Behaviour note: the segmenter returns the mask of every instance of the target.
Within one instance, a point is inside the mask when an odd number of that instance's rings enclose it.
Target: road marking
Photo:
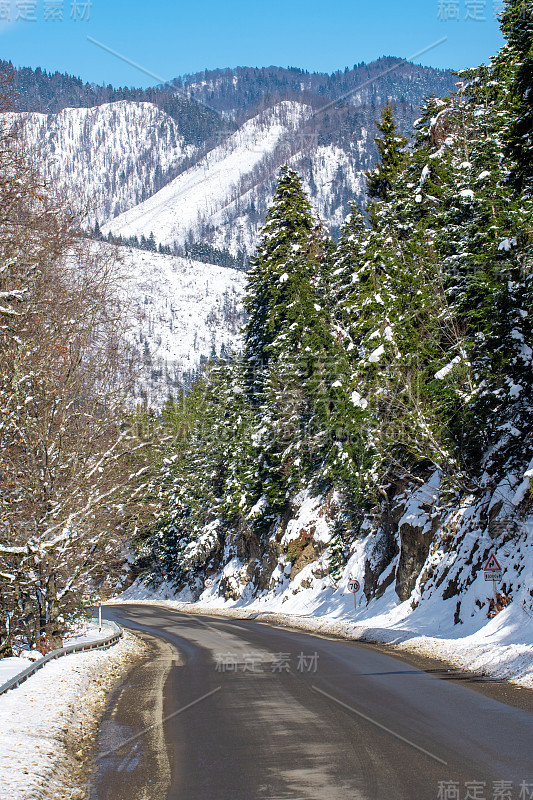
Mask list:
[[[341,701],[313,684],[312,689],[323,695],[339,705],[345,708],[395,737],[428,756],[439,763],[448,766],[447,762],[431,753],[423,748],[404,737],[380,723],[368,716]]]
[[[98,758],[103,758],[113,754],[128,744],[136,740],[152,729],[160,726],[167,721],[218,692],[222,687],[220,686],[200,697],[169,715],[161,719],[161,721],[150,725],[142,731],[126,740],[116,747],[99,755]]]

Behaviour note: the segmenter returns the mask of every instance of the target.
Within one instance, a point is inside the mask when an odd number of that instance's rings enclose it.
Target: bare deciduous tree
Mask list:
[[[122,521],[132,515],[132,500],[142,481],[143,460],[138,454],[144,446],[124,409],[131,385],[131,357],[125,341],[125,313],[118,300],[119,265],[113,248],[87,239],[80,231],[78,218],[70,206],[42,181],[35,161],[25,145],[22,124],[9,110],[9,89],[5,75],[0,97],[4,114],[0,116],[0,459],[0,657],[9,653],[15,636],[21,636],[31,643],[45,630],[54,631],[86,595],[96,577],[102,579],[123,548]]]

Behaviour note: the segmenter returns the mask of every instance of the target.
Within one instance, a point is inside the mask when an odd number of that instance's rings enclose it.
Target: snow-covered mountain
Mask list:
[[[137,397],[158,410],[171,392],[176,395],[182,386],[187,386],[203,363],[211,357],[238,350],[241,344],[240,331],[243,320],[242,297],[246,278],[244,273],[177,257],[147,252],[137,249],[125,248],[123,271],[127,276],[123,289],[131,314],[130,337],[139,354],[140,369],[137,381]]]
[[[276,67],[223,69],[177,78],[168,86],[141,90],[83,85],[78,78],[26,68],[14,71],[21,112],[34,112],[28,123],[29,138],[38,145],[51,181],[74,190],[78,199],[91,205],[90,223],[107,223],[106,231],[147,237],[153,230],[156,240],[176,248],[177,253],[202,252],[200,246],[249,254],[254,248],[258,226],[263,221],[281,163],[289,162],[299,172],[321,218],[335,233],[347,213],[350,200],[363,200],[363,174],[375,160],[374,123],[386,98],[391,98],[402,133],[410,132],[423,98],[432,93],[440,97],[454,89],[454,74],[416,65],[391,56],[328,74]],[[204,251],[202,258],[217,257]],[[228,263],[220,256],[216,263]]]
[[[152,231],[157,242],[180,248],[198,241],[207,241],[220,249],[226,248],[235,253],[242,249],[250,252],[254,247],[258,228],[262,221],[271,198],[277,169],[287,161],[304,176],[304,183],[321,217],[331,224],[340,225],[344,215],[346,198],[361,198],[364,187],[362,163],[368,167],[368,130],[362,129],[359,140],[352,141],[346,149],[330,145],[318,146],[312,126],[315,114],[310,106],[295,101],[284,101],[248,120],[232,135],[200,161],[147,200],[104,225],[103,231],[126,237],[149,235]]]
[[[369,63],[362,62],[330,74],[316,72],[312,73],[295,67],[243,67],[208,70],[176,79],[173,84],[192,101],[204,103],[226,115],[242,118],[253,116],[261,108],[272,105],[272,98],[294,99],[298,97],[319,107],[324,105],[324,99],[336,101],[340,99],[347,105],[355,107],[363,105],[379,107],[384,104],[387,98],[393,98],[401,104],[419,105],[423,97],[433,94],[443,96],[453,90],[455,77],[450,71],[430,68],[415,64],[398,57],[386,56]]]
[[[215,241],[226,237],[219,227],[235,217],[243,203],[243,196],[251,193],[276,163],[290,155],[290,137],[312,113],[312,109],[299,103],[284,102],[245,123],[239,130],[192,167],[144,202],[121,215],[103,227],[103,231],[126,237],[148,235],[153,231],[157,242],[183,246],[188,239],[199,240],[207,226],[216,230]],[[250,229],[243,231],[244,226],[238,225],[231,238],[234,245],[243,237],[240,244],[252,245]]]
[[[91,108],[69,108],[55,114],[26,114],[26,136],[38,148],[48,179],[91,208],[89,223],[100,221],[103,232],[128,237],[154,234],[155,240],[181,252],[194,243],[207,243],[220,250],[252,252],[273,191],[279,167],[289,161],[304,177],[304,183],[321,217],[332,225],[341,224],[347,200],[361,195],[364,187],[363,168],[369,167],[371,134],[366,128],[342,147],[318,143],[314,108],[299,101],[283,101],[249,119],[232,134],[221,134],[222,141],[206,154],[183,139],[177,122],[153,103],[120,101]],[[241,302],[246,277],[239,271],[132,248],[124,248],[130,277],[125,290],[134,308],[132,338],[142,357],[137,396],[159,409],[169,393],[189,384],[204,360],[215,354],[240,348],[239,332],[243,317]]]
[[[450,81],[449,75],[412,66],[391,72],[390,64],[377,64],[345,76],[312,76],[294,84],[294,76],[260,72],[247,77],[237,69],[234,80],[225,72],[219,89],[211,82],[188,82],[186,91],[191,97],[202,88],[222,92],[219,119],[205,121],[202,139],[200,112],[194,117],[194,100],[181,101],[186,107],[167,113],[160,105],[140,99],[122,99],[86,107],[63,108],[57,113],[25,113],[27,139],[37,148],[48,179],[89,208],[88,224],[100,223],[103,232],[126,238],[154,235],[156,244],[166,244],[179,255],[206,248],[200,257],[215,260],[224,249],[242,258],[253,250],[273,192],[280,166],[288,162],[299,172],[317,213],[332,230],[339,229],[350,201],[364,198],[364,173],[372,165],[375,153],[373,121],[379,116],[375,80],[385,81],[379,91],[396,95],[399,122],[407,128],[417,112],[416,104],[428,81]],[[143,357],[143,393],[156,406],[182,383],[187,382],[205,357],[237,347],[244,277],[241,273],[134,249],[127,255],[132,267],[128,289],[143,320],[133,335]],[[45,99],[53,94],[52,77],[40,75],[31,95],[37,92],[38,108],[46,107]],[[370,80],[374,89],[363,96],[352,90],[360,79]],[[350,104],[328,102],[328,96],[336,97],[349,89]],[[60,91],[53,108],[62,105]]]
[[[56,114],[44,114],[36,113],[25,115],[27,140],[37,147],[48,179],[73,194],[78,202],[89,207],[91,221],[107,219],[141,202],[155,192],[175,174],[186,159],[192,157],[197,148],[186,143],[174,119],[151,103],[120,101],[91,108],[67,108]]]
[[[55,114],[25,114],[27,140],[37,148],[49,180],[75,196],[77,202],[88,209],[90,225],[99,220],[104,231],[125,237],[154,234],[156,241],[184,252],[185,246],[198,242],[207,242],[220,249],[251,252],[272,195],[278,168],[287,161],[303,175],[305,185],[321,217],[334,228],[342,224],[348,200],[362,197],[364,186],[363,172],[370,166],[373,143],[368,130],[364,128],[343,147],[333,144],[319,144],[316,129],[316,115],[311,106],[295,101],[284,101],[248,120],[233,134],[221,133],[219,145],[205,154],[197,147],[186,143],[175,120],[153,104],[121,101],[90,108],[69,108]]]

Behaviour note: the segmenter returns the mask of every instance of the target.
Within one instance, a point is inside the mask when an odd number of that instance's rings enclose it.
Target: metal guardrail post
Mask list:
[[[0,695],[19,685],[30,677],[47,663],[68,654],[96,649],[107,649],[119,641],[123,634],[122,628],[117,624],[111,621],[105,621],[106,626],[110,627],[114,630],[112,634],[93,641],[69,645],[49,653],[41,659],[0,686]]]

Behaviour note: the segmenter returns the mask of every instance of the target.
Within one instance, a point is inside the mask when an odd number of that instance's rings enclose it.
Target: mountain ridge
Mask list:
[[[332,100],[341,102],[354,100],[360,103],[363,98],[368,102],[381,105],[388,94],[397,95],[398,85],[405,89],[408,101],[420,103],[425,94],[433,93],[439,96],[453,90],[455,78],[451,71],[422,66],[394,56],[384,56],[367,63],[363,62],[331,73],[306,71],[299,68],[267,67],[242,67],[208,70],[176,78],[170,83],[185,92],[189,98],[206,104],[222,113],[239,112],[253,113],[266,104],[272,103],[272,98],[293,99],[297,97],[317,108],[325,105]],[[375,86],[376,81],[387,79],[380,90]]]
[[[200,245],[246,256],[253,250],[257,230],[266,212],[279,167],[287,160],[300,171],[318,212],[336,235],[353,199],[363,203],[364,183],[362,176],[374,163],[376,153],[373,136],[380,106],[391,95],[401,132],[409,133],[426,93],[444,94],[455,86],[451,72],[424,67],[390,56],[367,64],[361,63],[333,73],[308,73],[297,68],[241,68],[206,71],[146,90],[97,86],[67,75],[26,68],[14,70],[13,81],[20,112],[47,115],[40,120],[40,132],[35,138],[52,179],[63,185],[80,187],[84,196],[90,191],[94,195],[89,223],[107,223],[107,231],[120,228],[112,219],[147,201],[181,175],[189,175],[233,139],[247,122],[287,102],[311,111],[287,139],[285,151],[251,173],[238,194],[222,201],[226,209],[224,219],[213,224],[199,207],[195,212],[199,222],[174,239],[157,234],[158,221],[134,233],[147,239],[152,234],[179,255],[199,251]],[[107,139],[121,138],[125,143],[123,157],[104,141],[99,131],[106,125]],[[76,132],[75,120],[84,116],[80,109],[85,109],[87,129]],[[61,126],[73,129],[70,139]],[[145,107],[145,122],[138,109]]]

